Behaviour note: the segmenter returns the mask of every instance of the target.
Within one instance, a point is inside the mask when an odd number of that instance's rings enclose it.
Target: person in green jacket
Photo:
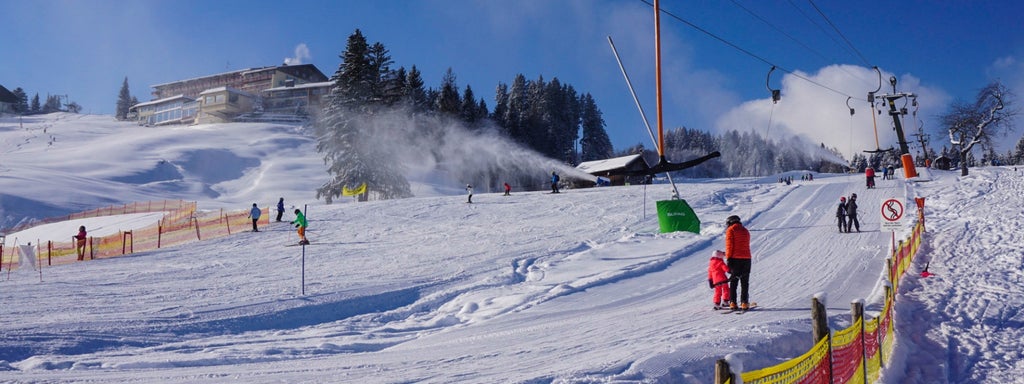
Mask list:
[[[294,212],[297,218],[291,224],[295,224],[298,229],[297,232],[300,238],[299,244],[305,245],[310,243],[307,239],[305,235],[305,231],[308,225],[307,219],[304,215],[301,210],[297,209]]]

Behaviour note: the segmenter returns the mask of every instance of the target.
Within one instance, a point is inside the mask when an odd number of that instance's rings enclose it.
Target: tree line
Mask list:
[[[18,101],[13,106],[14,113],[22,115],[41,114],[63,111],[73,113],[80,113],[82,107],[76,102],[72,101],[65,104],[61,102],[61,98],[67,99],[67,95],[47,95],[45,102],[41,102],[39,93],[37,93],[29,100],[27,93],[23,88],[18,87],[11,91]]]
[[[379,42],[370,44],[358,28],[348,37],[345,50],[339,55],[342,61],[330,80],[334,82],[313,125],[318,141],[317,150],[323,155],[332,178],[317,190],[317,198],[323,197],[329,202],[341,195],[345,188],[367,183],[369,193],[378,200],[412,196],[409,184],[402,174],[402,165],[382,138],[389,132],[393,135],[443,135],[439,130],[447,124],[419,124],[415,133],[405,132],[393,122],[380,117],[400,115],[402,120],[458,123],[472,133],[496,133],[550,158],[572,165],[585,161],[611,157],[613,150],[600,110],[590,93],[578,93],[571,85],[563,83],[556,78],[529,80],[519,73],[510,85],[499,83],[495,93],[495,107],[493,112],[468,84],[460,93],[452,68],[446,71],[438,88],[426,88],[417,66],[393,68],[394,63],[387,48]],[[447,153],[434,153],[441,164]]]

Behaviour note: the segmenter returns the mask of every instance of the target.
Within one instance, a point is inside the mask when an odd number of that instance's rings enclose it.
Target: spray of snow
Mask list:
[[[414,114],[402,109],[391,109],[360,121],[360,130],[368,136],[367,144],[374,146],[403,167],[407,178],[411,181],[434,186],[440,190],[459,190],[467,183],[478,187],[483,191],[492,191],[504,182],[516,185],[516,189],[527,187],[542,188],[550,172],[556,172],[564,179],[574,179],[597,181],[595,177],[566,164],[544,156],[513,141],[500,134],[498,128],[489,123],[475,129],[469,129],[461,122],[442,116]]]

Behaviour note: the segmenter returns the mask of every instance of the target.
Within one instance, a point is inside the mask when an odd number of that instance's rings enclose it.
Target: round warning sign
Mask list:
[[[882,230],[896,230],[900,228],[905,224],[903,222],[905,209],[904,204],[897,198],[889,198],[882,201],[880,208]]]

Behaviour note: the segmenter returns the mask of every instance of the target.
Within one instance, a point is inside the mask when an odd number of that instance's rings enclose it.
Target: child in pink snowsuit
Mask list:
[[[714,290],[713,301],[715,309],[729,305],[730,295],[727,273],[729,271],[724,259],[725,253],[717,249],[712,255],[709,261],[708,272],[708,278],[709,286]]]

